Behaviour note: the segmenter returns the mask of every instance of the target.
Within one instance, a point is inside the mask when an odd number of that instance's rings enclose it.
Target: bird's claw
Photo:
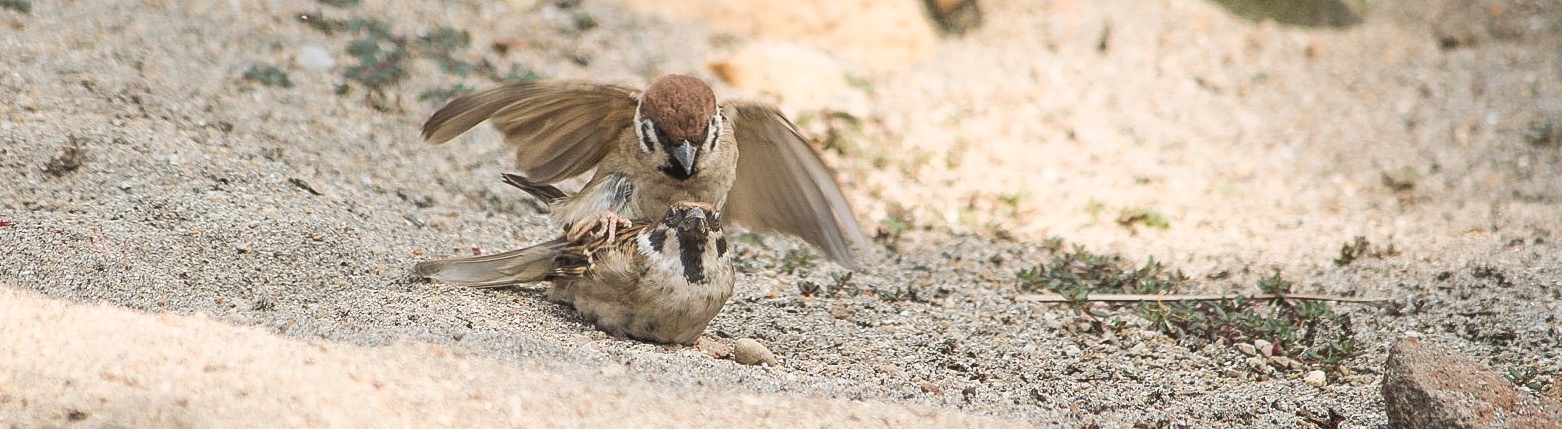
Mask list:
[[[589,235],[594,238],[604,238],[609,242],[616,240],[618,229],[632,227],[630,220],[612,212],[605,211],[593,218],[589,218],[572,226],[567,237],[572,241],[577,241]]]

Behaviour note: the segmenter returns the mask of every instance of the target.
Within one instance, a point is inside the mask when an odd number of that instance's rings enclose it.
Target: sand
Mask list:
[[[542,296],[541,286],[478,291],[419,281],[406,273],[419,260],[517,248],[557,234],[537,205],[497,180],[512,162],[495,133],[485,127],[442,147],[421,143],[417,128],[439,103],[418,97],[432,88],[491,86],[491,79],[451,74],[421,55],[405,79],[377,93],[341,76],[356,60],[344,52],[354,34],[320,32],[295,19],[299,13],[380,19],[412,39],[442,25],[469,31],[473,43],[451,55],[554,76],[641,85],[662,73],[691,73],[714,81],[721,96],[745,95],[721,83],[709,65],[773,33],[756,35],[609,2],[452,2],[334,7],[308,1],[83,1],[35,3],[30,14],[0,8],[0,13],[0,274],[0,421],[15,427],[409,426],[799,426],[1308,427],[1338,420],[1342,427],[1385,427],[1377,374],[1393,339],[1408,335],[1446,343],[1499,370],[1535,367],[1546,382],[1562,382],[1562,251],[1562,143],[1538,136],[1562,123],[1562,15],[1542,2],[1372,1],[1354,27],[1311,28],[1245,20],[1204,1],[987,1],[980,30],[898,51],[890,64],[804,37],[788,41],[833,55],[859,97],[860,128],[836,127],[840,145],[826,149],[865,225],[908,225],[896,243],[876,249],[873,264],[834,289],[845,270],[822,260],[790,271],[785,256],[801,244],[783,237],[742,235],[733,241],[742,268],[737,293],[706,334],[714,341],[756,338],[776,354],[779,367],[750,367],[695,351],[610,338]],[[1127,310],[1099,307],[1119,329],[1081,331],[1081,316],[1068,306],[1021,301],[1014,272],[1049,259],[1051,237],[1093,252],[1162,261],[1193,277],[1194,292],[1255,292],[1254,281],[1279,272],[1300,292],[1395,298],[1386,306],[1334,304],[1349,319],[1360,353],[1338,368],[1253,366],[1237,346],[1170,339]],[[1358,236],[1398,251],[1337,266],[1340,247]],[[242,78],[256,64],[279,66],[294,86],[270,86]],[[335,67],[313,72],[295,59],[309,45],[334,55]],[[785,106],[811,134],[828,134],[828,126],[801,106]],[[1158,214],[1167,228],[1115,222],[1133,210]],[[1303,376],[1326,368],[1327,384],[1314,388]]]

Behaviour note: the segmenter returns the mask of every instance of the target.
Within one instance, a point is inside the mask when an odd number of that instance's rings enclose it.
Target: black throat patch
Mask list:
[[[687,180],[697,175],[700,171],[699,164],[699,158],[700,154],[695,154],[695,161],[690,171],[684,171],[676,157],[673,154],[673,149],[678,146],[668,140],[662,140],[662,152],[665,153],[665,159],[660,169],[660,171],[670,177],[680,180]]]
[[[670,154],[667,158],[667,163],[659,169],[661,172],[668,176],[678,180],[687,180],[695,176],[699,171],[697,164],[693,172],[684,172],[682,168],[677,165],[677,161]]]
[[[706,234],[698,234],[691,231],[686,233],[679,233],[678,238],[680,250],[679,256],[683,266],[683,276],[689,283],[702,283],[705,279],[702,257],[706,246]]]

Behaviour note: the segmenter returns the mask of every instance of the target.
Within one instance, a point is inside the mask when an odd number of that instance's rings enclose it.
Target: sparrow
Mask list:
[[[412,269],[416,275],[455,284],[489,288],[544,281],[553,282],[546,299],[573,307],[602,332],[655,343],[693,345],[733,292],[735,273],[723,232],[719,212],[709,203],[680,202],[671,204],[659,219],[618,229],[614,236],[589,235],[574,239],[563,237],[521,249],[488,256],[467,257],[421,262]]]
[[[771,104],[734,100],[718,103],[711,88],[698,78],[671,74],[656,79],[643,91],[623,86],[582,81],[537,81],[514,83],[455,98],[428,118],[421,133],[429,144],[445,143],[485,120],[491,120],[514,150],[524,181],[542,187],[595,170],[587,184],[575,195],[552,200],[553,219],[568,228],[568,238],[580,238],[583,234],[610,235],[633,222],[643,222],[671,203],[679,201],[704,201],[750,229],[795,234],[847,268],[860,266],[856,250],[866,248],[866,238],[832,173],[792,123]]]

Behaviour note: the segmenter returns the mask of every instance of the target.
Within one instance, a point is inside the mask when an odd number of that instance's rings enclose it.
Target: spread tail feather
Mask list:
[[[497,287],[545,280],[556,271],[555,259],[569,244],[563,240],[553,240],[522,249],[491,255],[420,262],[413,267],[413,274],[448,283],[477,287]]]

